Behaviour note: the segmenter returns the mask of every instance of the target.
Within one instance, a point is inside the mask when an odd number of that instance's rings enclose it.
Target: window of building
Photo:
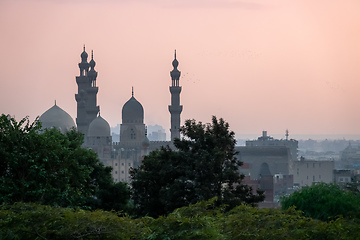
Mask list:
[[[117,171],[115,171],[115,174],[117,174]]]
[[[115,166],[117,166],[117,163],[115,163]]]
[[[122,166],[124,166],[124,163],[122,163]]]
[[[313,176],[313,181],[315,181],[315,176]]]
[[[321,175],[319,175],[319,179],[321,179]]]
[[[132,128],[130,131],[130,138],[132,139],[136,139],[136,135],[134,130]]]
[[[127,164],[130,166],[131,166],[131,163]]]
[[[313,168],[315,168],[315,163],[313,163]]]
[[[124,174],[124,171],[121,171],[122,174]]]

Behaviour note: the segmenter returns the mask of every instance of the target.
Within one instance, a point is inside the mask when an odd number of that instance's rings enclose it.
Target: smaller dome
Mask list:
[[[40,116],[39,120],[42,124],[42,128],[44,129],[46,128],[50,128],[54,127],[58,129],[62,132],[64,133],[74,127],[76,128],[75,122],[74,121],[70,115],[65,111],[59,107],[58,107],[55,102],[55,105],[49,109]]]
[[[91,137],[107,137],[111,135],[110,126],[108,122],[99,115],[99,116],[92,121],[89,126],[88,132],[88,136]]]
[[[84,59],[84,58],[87,59],[88,57],[88,55],[85,50],[84,50],[81,55],[81,58]]]
[[[140,102],[139,102],[132,96],[124,105],[122,109],[122,123],[143,123],[144,115],[144,111],[142,106]]]
[[[89,66],[92,68],[94,68],[96,64],[94,60],[92,58],[89,63]]]

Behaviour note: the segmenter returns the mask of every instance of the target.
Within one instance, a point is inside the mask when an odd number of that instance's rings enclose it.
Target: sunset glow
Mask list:
[[[345,136],[351,134],[360,140],[360,0],[337,1],[333,0],[302,1],[274,0],[179,0],[89,1],[1,0],[0,5],[0,56],[1,82],[0,107],[1,113],[14,115],[18,119],[28,115],[33,120],[52,106],[55,101],[76,120],[76,103],[74,95],[78,89],[74,77],[79,75],[78,65],[84,43],[89,54],[94,50],[95,69],[98,73],[97,84],[99,88],[98,101],[102,117],[113,126],[121,122],[121,110],[123,105],[131,96],[131,87],[134,86],[134,95],[145,109],[145,125],[159,124],[168,130],[170,126],[170,115],[168,109],[170,102],[170,74],[175,48],[179,62],[181,93],[181,103],[184,107],[181,116],[182,124],[186,118],[209,123],[212,115],[224,118],[239,137],[250,134],[260,134],[265,129],[271,134],[285,134],[285,130],[289,129],[290,134],[316,135],[320,134]]]

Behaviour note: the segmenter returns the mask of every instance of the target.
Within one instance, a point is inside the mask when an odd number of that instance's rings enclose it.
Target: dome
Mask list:
[[[89,66],[92,68],[94,68],[96,64],[94,60],[92,58],[89,63]]]
[[[91,68],[94,68],[96,64],[94,60],[93,59],[93,49],[91,55],[91,59],[89,63],[89,64]]]
[[[143,123],[144,115],[144,111],[142,105],[132,96],[124,105],[122,109],[122,123]]]
[[[108,122],[99,115],[99,116],[92,121],[89,126],[88,132],[88,136],[91,137],[107,137],[111,135],[110,126]]]
[[[81,53],[81,58],[83,59],[87,59],[88,57],[88,55],[85,50]]]
[[[175,58],[172,63],[172,64],[175,70],[178,66],[179,64],[179,63],[176,58]]]
[[[40,116],[39,120],[42,124],[42,129],[55,127],[63,133],[70,130],[71,128],[76,127],[75,123],[71,116],[65,111],[59,107],[58,107],[55,102],[55,105],[49,109]]]

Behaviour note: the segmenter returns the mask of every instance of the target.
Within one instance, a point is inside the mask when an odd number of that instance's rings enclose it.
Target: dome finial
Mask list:
[[[84,52],[85,50],[85,45],[84,43],[83,50]]]
[[[56,99],[55,101],[55,107],[56,105]]]
[[[93,61],[93,50],[91,50],[91,58]]]
[[[132,85],[132,98],[134,95],[134,87]]]
[[[176,50],[175,48],[174,58],[176,59]]]

